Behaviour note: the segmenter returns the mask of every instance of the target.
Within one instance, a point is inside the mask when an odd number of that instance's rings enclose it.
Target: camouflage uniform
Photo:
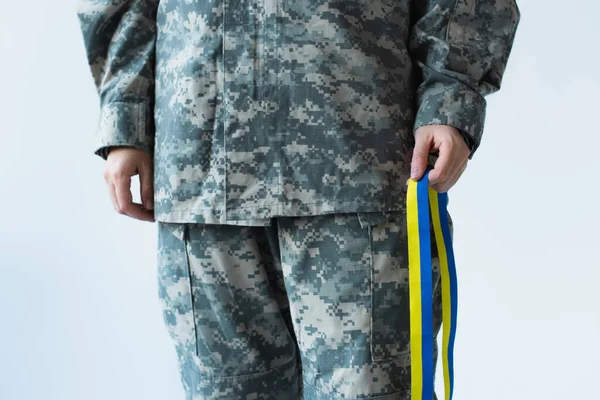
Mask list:
[[[200,235],[203,231],[215,243],[227,242],[235,254],[251,245],[239,237],[305,221],[336,221],[336,215],[378,218],[389,213],[403,214],[414,129],[431,123],[456,126],[471,149],[471,157],[480,144],[486,105],[485,96],[499,89],[520,17],[515,0],[79,0],[78,14],[89,62],[102,107],[92,151],[105,159],[112,146],[132,146],[152,155],[154,161],[154,210],[160,233],[165,238],[160,250],[164,261],[182,256],[176,239],[166,239],[166,230]],[[328,377],[310,369],[310,381],[334,394],[361,397],[365,392],[352,387],[351,377],[339,371],[328,387]],[[292,359],[288,348],[275,360],[259,361],[263,353],[237,354],[265,364],[241,367],[240,373],[260,372]],[[317,339],[318,329],[325,329],[315,322],[303,328],[300,342],[337,348],[339,340],[349,339],[334,335],[333,342],[321,343]],[[307,259],[288,263],[290,304],[301,300],[294,270],[306,268]],[[287,249],[295,248],[299,257],[312,247],[306,247],[319,231],[295,230],[307,237],[298,237]],[[324,296],[321,304],[339,304],[341,299],[328,298],[337,288],[335,280],[322,288],[329,292],[316,295],[317,282],[301,284],[311,286],[314,297]],[[370,311],[365,306],[333,310],[343,323]],[[325,270],[310,279],[345,279],[340,266]],[[343,356],[325,349],[305,351],[306,360],[314,360],[321,350],[329,362]],[[382,378],[373,390],[387,393],[391,387],[401,387]],[[352,366],[366,365],[364,348],[357,350]],[[246,285],[260,285],[258,280],[228,282],[250,290]],[[273,336],[276,346],[290,346],[284,332],[281,338]],[[354,253],[343,247],[354,240],[336,242],[336,251]],[[371,346],[372,351],[388,352],[390,345]],[[257,338],[268,334],[269,325],[258,328]],[[210,342],[202,335],[202,324],[195,327],[197,337]],[[181,308],[173,312],[172,318],[187,315]],[[199,344],[196,356],[191,356],[202,367]],[[177,274],[177,266],[164,266],[171,274]],[[256,269],[262,258],[245,266]],[[365,335],[365,326],[357,328],[357,334]],[[317,247],[319,254],[328,253],[324,247]],[[403,288],[396,274],[396,289]],[[232,294],[222,288],[218,296]],[[216,397],[227,398],[225,389]],[[384,258],[395,268],[393,258]]]
[[[201,224],[159,223],[159,288],[166,324],[176,345],[182,380],[189,400],[206,399],[328,400],[349,399],[408,400],[410,396],[409,310],[406,234],[406,214],[402,212],[330,214],[304,217],[275,217],[271,226],[261,227]],[[434,325],[436,334],[441,324],[441,306],[438,258],[434,253]]]

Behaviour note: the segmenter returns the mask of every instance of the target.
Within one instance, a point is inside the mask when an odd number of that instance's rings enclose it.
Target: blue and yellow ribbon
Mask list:
[[[433,319],[433,300],[431,228],[433,229],[439,259],[442,289],[442,312],[443,322],[442,357],[445,391],[445,400],[451,400],[454,386],[453,353],[457,319],[457,277],[447,208],[448,200],[447,193],[438,193],[429,187],[428,180],[429,170],[420,181],[409,180],[407,199],[407,218],[409,262],[410,320],[411,372],[411,400],[432,400],[434,392]]]

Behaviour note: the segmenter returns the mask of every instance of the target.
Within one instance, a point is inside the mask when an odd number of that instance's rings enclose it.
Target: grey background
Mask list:
[[[114,213],[102,177],[103,161],[91,152],[92,137],[98,115],[97,97],[87,67],[75,12],[75,1],[1,1],[0,23],[0,313],[0,399],[7,400],[183,399],[170,340],[163,324],[156,291],[155,225],[129,219]],[[600,327],[597,286],[600,278],[598,188],[600,133],[598,128],[600,80],[599,27],[600,4],[596,1],[520,0],[522,19],[501,92],[488,97],[488,115],[483,144],[458,185],[450,191],[450,209],[455,222],[455,249],[459,268],[460,308],[456,353],[456,400],[600,399],[597,389]]]

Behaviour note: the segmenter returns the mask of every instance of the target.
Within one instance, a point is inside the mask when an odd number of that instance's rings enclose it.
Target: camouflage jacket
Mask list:
[[[155,217],[159,221],[263,225],[273,216],[299,216],[326,213],[394,211],[403,209],[415,129],[423,125],[444,124],[457,127],[475,152],[482,135],[486,105],[484,96],[499,89],[521,13],[512,0],[80,0],[77,13],[91,70],[100,99],[100,116],[92,150],[104,159],[110,146],[132,146],[153,154]]]

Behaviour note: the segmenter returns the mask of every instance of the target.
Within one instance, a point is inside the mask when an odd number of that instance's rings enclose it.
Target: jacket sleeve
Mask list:
[[[499,90],[520,17],[520,13],[515,0],[412,0],[411,13],[412,22],[408,48],[419,75],[414,130],[425,125],[440,124],[454,126],[464,137],[471,150],[470,159],[480,144],[484,123],[486,107],[485,96]]]
[[[156,22],[156,13],[159,0],[79,0],[77,14],[91,73],[99,96],[100,112],[93,148],[95,154],[106,159],[110,146],[132,146],[153,155],[155,130],[154,123],[154,99],[155,43],[157,31]]]

